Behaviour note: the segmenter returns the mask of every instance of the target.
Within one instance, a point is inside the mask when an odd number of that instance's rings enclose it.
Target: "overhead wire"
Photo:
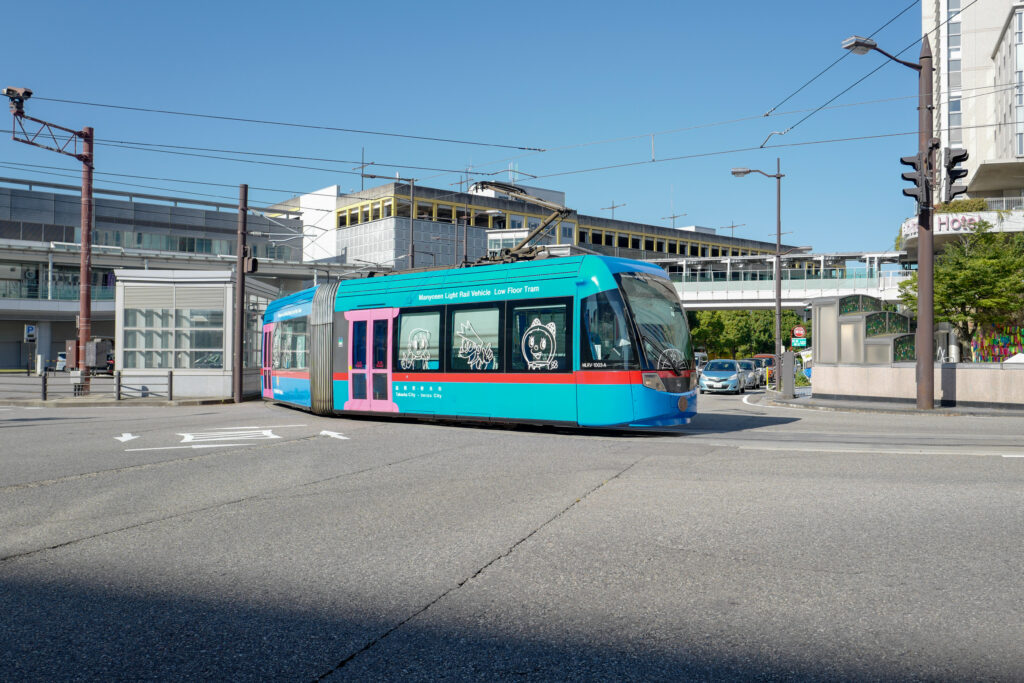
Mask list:
[[[761,116],[768,117],[780,106],[793,97],[828,71],[849,56],[850,52],[847,51],[834,61],[794,91],[789,94],[778,103]],[[870,38],[875,36],[912,8],[918,5],[918,0],[912,0],[911,3],[868,36]]]
[[[786,134],[810,118],[840,97],[892,62],[887,59],[874,69],[828,100],[822,105],[814,110],[792,125],[787,128],[788,129],[780,134]],[[950,15],[942,22],[934,28],[927,31],[920,37],[913,41],[894,55],[898,57],[924,39],[930,34],[937,31],[948,23],[953,15]],[[979,0],[972,0],[969,4],[958,10],[957,15],[974,5]]]
[[[35,96],[36,100],[95,107],[182,116],[227,121],[298,128],[381,136],[456,144],[513,149],[528,151],[544,151],[543,148],[518,145],[462,140],[449,138],[357,129],[302,123],[268,120],[180,111],[143,107]]]

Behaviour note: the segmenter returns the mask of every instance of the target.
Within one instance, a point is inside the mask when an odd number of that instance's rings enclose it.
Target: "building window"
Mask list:
[[[523,229],[524,223],[524,216],[515,214],[510,214],[509,219],[509,223],[508,228],[514,230],[519,230]]]
[[[571,222],[562,222],[560,228],[560,242],[563,244],[571,244],[573,240],[573,236],[575,229],[575,223]]]
[[[124,309],[124,368],[223,369],[224,326],[222,310],[206,309]]]

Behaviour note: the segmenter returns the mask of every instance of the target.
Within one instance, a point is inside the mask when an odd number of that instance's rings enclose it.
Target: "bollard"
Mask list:
[[[169,370],[167,374],[168,398],[169,401],[173,401],[173,371]]]
[[[43,373],[41,377],[41,398],[44,402],[47,400],[47,378],[46,373]]]
[[[115,400],[119,401],[122,400],[122,382],[121,371],[115,371]]]

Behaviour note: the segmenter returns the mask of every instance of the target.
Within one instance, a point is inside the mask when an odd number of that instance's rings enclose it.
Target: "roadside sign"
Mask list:
[[[803,337],[793,337],[791,340],[791,347],[807,347],[807,339]]]
[[[32,324],[24,324],[24,336],[23,341],[27,343],[36,342],[36,326]]]
[[[804,327],[797,325],[792,330],[792,336],[795,338],[803,338],[807,335]]]

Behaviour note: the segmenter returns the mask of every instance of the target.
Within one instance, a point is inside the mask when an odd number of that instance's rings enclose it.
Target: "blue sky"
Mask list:
[[[522,2],[518,3],[398,2],[387,3],[315,2],[13,3],[4,14],[21,38],[7,40],[0,85],[34,89],[27,113],[74,129],[93,125],[98,139],[179,145],[339,160],[343,163],[277,158],[276,162],[320,169],[253,164],[126,149],[98,143],[96,185],[159,194],[203,193],[221,201],[235,202],[239,182],[251,185],[254,205],[334,184],[359,190],[357,162],[363,152],[377,174],[412,176],[427,186],[458,189],[459,174],[404,168],[394,164],[487,173],[513,166],[539,178],[520,181],[564,191],[570,208],[595,216],[614,201],[616,218],[668,225],[670,213],[686,213],[676,224],[737,225],[735,236],[774,241],[775,181],[759,176],[733,178],[729,168],[745,166],[772,171],[779,156],[783,172],[783,241],[825,252],[890,249],[901,221],[914,212],[913,201],[902,196],[899,157],[916,152],[916,73],[891,63],[833,103],[847,106],[821,111],[770,143],[788,144],[899,133],[910,135],[723,153],[735,149],[758,148],[770,132],[785,130],[884,61],[877,53],[846,58],[779,108],[780,115],[760,116],[843,54],[839,43],[850,34],[869,35],[910,4],[908,0],[749,2]],[[3,138],[0,142],[0,174],[75,184],[81,175],[76,161]],[[139,112],[49,101],[43,97],[547,149],[542,152]],[[880,46],[897,53],[921,36],[920,8],[916,5],[875,36]],[[707,155],[650,164],[653,132],[655,159]],[[9,163],[60,167],[10,169]],[[902,56],[916,61],[917,44]],[[134,180],[110,173],[160,178]],[[225,185],[194,185],[180,179]]]

